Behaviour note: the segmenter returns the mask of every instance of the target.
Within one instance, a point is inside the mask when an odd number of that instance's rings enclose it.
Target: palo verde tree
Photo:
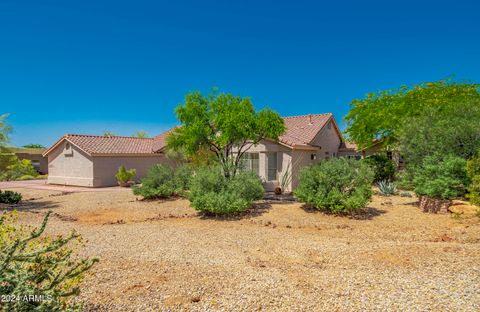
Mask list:
[[[393,146],[398,142],[399,135],[402,130],[407,124],[407,119],[421,115],[426,108],[434,108],[443,106],[449,103],[458,103],[475,100],[480,98],[479,85],[477,84],[455,82],[450,79],[434,82],[427,82],[411,87],[403,86],[398,89],[383,91],[376,93],[370,93],[363,99],[356,99],[351,102],[351,109],[345,118],[347,125],[346,133],[350,140],[356,143],[359,147],[364,148],[371,146],[374,141],[379,139],[383,141],[386,147]]]
[[[250,99],[223,93],[213,93],[205,97],[199,92],[193,92],[186,95],[185,102],[176,108],[176,115],[182,126],[175,129],[167,138],[168,148],[181,149],[190,156],[206,148],[214,153],[222,167],[225,177],[235,176],[237,172],[241,158],[250,148],[266,138],[276,140],[285,130],[283,119],[279,115],[268,108],[256,111]]]
[[[9,142],[9,135],[12,130],[11,126],[7,124],[6,119],[8,116],[8,114],[0,115],[0,176],[6,169],[6,168],[14,162],[16,158],[11,153],[7,146]]]

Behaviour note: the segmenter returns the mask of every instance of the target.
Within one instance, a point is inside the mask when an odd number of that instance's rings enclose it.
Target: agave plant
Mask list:
[[[378,183],[378,187],[380,191],[380,193],[384,196],[388,196],[396,194],[397,191],[396,186],[394,183],[388,180],[383,180],[379,182]]]

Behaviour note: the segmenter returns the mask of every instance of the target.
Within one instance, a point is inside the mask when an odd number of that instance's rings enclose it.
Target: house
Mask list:
[[[54,184],[93,187],[112,186],[117,184],[115,175],[119,167],[123,165],[127,168],[135,168],[137,172],[136,179],[138,180],[145,177],[150,167],[159,163],[171,164],[162,151],[165,147],[165,139],[169,132],[168,131],[154,138],[140,138],[116,136],[102,136],[69,134],[64,136],[43,153],[48,159],[48,184]]]
[[[114,136],[65,135],[43,154],[48,157],[48,168],[49,172],[48,183],[55,184],[95,187],[116,185],[115,174],[120,165],[137,170],[137,179],[144,177],[151,166],[158,163],[173,164],[170,160],[165,157],[164,152],[166,146],[165,139],[171,130],[152,138],[138,138]],[[298,183],[298,174],[301,168],[305,166],[318,163],[322,160],[340,156],[341,147],[345,145],[340,131],[331,113],[284,117],[286,131],[277,141],[265,140],[254,146],[243,156],[243,163],[246,169],[256,172],[264,182],[266,189],[270,191],[280,184],[282,180],[286,181],[286,191],[292,190]]]

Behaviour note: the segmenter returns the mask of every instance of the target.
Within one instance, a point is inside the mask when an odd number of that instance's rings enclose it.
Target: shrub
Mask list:
[[[318,209],[336,213],[353,211],[365,207],[372,195],[371,184],[375,175],[372,170],[365,162],[360,162],[352,159],[338,158],[322,162],[320,164],[303,168],[300,173],[300,179],[299,184],[294,193],[298,199]]]
[[[468,192],[467,196],[470,202],[475,205],[480,206],[480,153],[477,153],[477,155],[471,159],[467,161],[466,169],[467,171],[467,175],[470,180],[470,184],[468,187]]]
[[[400,195],[400,197],[407,197],[411,198],[412,196],[413,195],[409,192],[402,192],[398,195]]]
[[[394,162],[385,155],[379,154],[375,154],[365,158],[364,162],[365,162],[373,169],[374,173],[374,182],[384,181],[385,180],[389,181],[393,181],[395,176],[396,171]]]
[[[130,181],[136,174],[136,169],[131,169],[127,170],[124,165],[120,166],[115,176],[118,182],[121,183],[126,183]]]
[[[24,175],[20,177],[16,180],[21,181],[32,180],[38,178],[30,175]]]
[[[0,189],[0,203],[11,204],[15,204],[19,203],[22,199],[22,195],[19,193],[11,191],[3,191],[3,193]]]
[[[33,166],[30,160],[25,159],[21,160],[15,157],[15,161],[11,165],[7,166],[6,170],[4,174],[3,179],[8,180],[8,181],[17,180],[21,177],[26,175],[35,177],[39,174],[38,173]]]
[[[385,196],[388,196],[396,194],[397,191],[396,186],[393,182],[387,180],[383,180],[378,183],[378,187],[381,194]]]
[[[466,162],[464,159],[457,156],[449,155],[444,157],[436,155],[424,158],[422,166],[418,168],[414,178],[415,188],[417,195],[440,199],[452,199],[465,194],[465,189],[468,182],[465,168]]]
[[[218,215],[236,213],[244,211],[250,207],[253,201],[263,198],[264,188],[258,176],[252,172],[241,172],[230,178],[226,178],[220,168],[216,167],[210,168],[206,167],[200,169],[192,179],[189,197],[192,207],[199,211],[209,214]]]
[[[41,237],[46,227],[50,213],[50,211],[44,219],[40,227],[35,229],[25,226],[21,227],[13,225],[17,222],[14,213],[5,213],[0,216],[0,296],[4,298],[14,296],[20,300],[2,301],[2,310],[9,311],[82,311],[82,304],[73,304],[70,299],[79,293],[79,285],[86,273],[98,260],[86,258],[82,259],[76,258],[76,250],[81,244],[81,237],[74,232],[67,236]],[[34,301],[24,297],[33,295],[44,300]]]
[[[132,189],[135,195],[140,195],[147,199],[164,198],[172,196],[184,196],[188,188],[189,182],[192,175],[191,169],[186,165],[179,167],[175,170],[168,166],[161,164],[157,164],[150,169],[147,175],[142,181],[141,186],[136,186]]]

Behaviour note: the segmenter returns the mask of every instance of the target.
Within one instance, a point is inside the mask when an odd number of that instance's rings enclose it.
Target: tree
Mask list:
[[[149,136],[147,132],[143,130],[140,130],[136,132],[131,136],[138,138],[148,138]]]
[[[33,143],[31,144],[24,145],[21,147],[26,148],[42,149],[47,148],[44,145],[40,144],[35,144]]]
[[[463,83],[458,83],[448,79],[435,82],[428,82],[419,84],[412,87],[403,86],[398,89],[383,91],[376,93],[369,93],[366,98],[353,100],[351,103],[351,109],[345,118],[347,125],[346,133],[350,140],[354,142],[361,148],[366,148],[370,146],[377,140],[382,140],[387,148],[395,145],[398,141],[399,132],[406,126],[411,126],[406,121],[410,118],[421,115],[425,108],[437,108],[452,102],[460,103],[466,101],[480,99],[479,84]]]
[[[184,104],[180,104],[176,109],[176,115],[182,126],[175,129],[167,138],[167,146],[175,150],[182,149],[190,156],[205,148],[213,152],[220,163],[226,177],[235,176],[242,156],[252,147],[264,139],[276,140],[285,130],[283,120],[279,115],[268,108],[256,112],[250,99],[223,93],[219,94],[213,93],[206,97],[199,92],[187,93]]]
[[[8,166],[15,162],[16,156],[8,149],[7,145],[9,142],[9,135],[13,129],[6,123],[6,119],[8,116],[8,114],[4,114],[0,116],[0,175],[5,171]]]
[[[116,136],[116,134],[111,131],[106,130],[105,132],[104,130],[103,136]]]
[[[435,154],[442,155],[451,154],[466,159],[473,157],[478,149],[480,151],[480,98],[474,99],[467,99],[463,101],[447,103],[439,107],[429,107],[424,109],[422,113],[417,116],[406,118],[406,123],[409,127],[404,127],[399,133],[399,146],[408,167],[418,167],[422,162],[424,158]]]

